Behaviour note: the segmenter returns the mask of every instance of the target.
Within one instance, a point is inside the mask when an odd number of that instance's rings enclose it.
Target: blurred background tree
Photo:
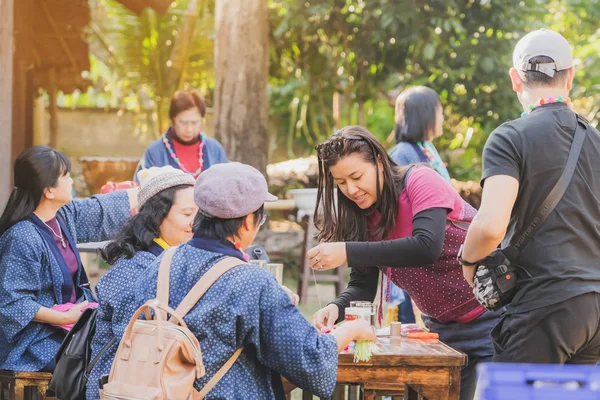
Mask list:
[[[170,99],[175,90],[186,87],[198,88],[205,96],[211,96],[214,86],[214,47],[213,43],[214,19],[210,2],[198,0],[178,0],[173,2],[166,15],[162,16],[147,8],[140,17],[113,0],[89,0],[92,21],[88,29],[88,40],[92,65],[89,78],[95,83],[85,94],[78,93],[62,98],[62,106],[94,106],[118,108],[137,111],[136,133],[156,137],[169,126],[168,111]]]
[[[596,101],[600,88],[600,0],[470,0],[464,1],[442,0],[268,0],[270,29],[269,106],[269,160],[275,162],[314,153],[315,144],[332,134],[337,128],[350,124],[365,125],[389,147],[393,146],[393,106],[396,95],[409,86],[427,85],[440,93],[446,118],[445,133],[436,143],[449,167],[452,176],[461,180],[478,179],[481,171],[481,152],[488,135],[501,123],[520,116],[520,107],[510,85],[508,74],[513,46],[524,33],[546,26],[561,33],[573,44],[577,73],[572,97],[578,111],[595,122],[600,112],[600,103]],[[139,111],[139,132],[155,135],[166,127],[168,100],[174,90],[188,86],[198,88],[205,93],[209,106],[213,103],[214,79],[214,0],[176,0],[165,17],[148,10],[138,17],[113,0],[90,0],[93,21],[89,30],[92,70],[89,77],[96,83],[88,92],[63,99],[63,104],[77,105],[100,104]]]

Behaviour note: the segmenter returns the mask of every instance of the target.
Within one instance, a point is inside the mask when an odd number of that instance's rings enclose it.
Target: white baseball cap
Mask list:
[[[540,29],[529,33],[522,38],[517,44],[513,53],[513,64],[514,68],[520,71],[539,71],[553,78],[556,72],[573,67],[572,50],[570,44],[563,36],[556,32],[546,29]],[[551,58],[554,62],[542,63],[530,63],[531,59],[540,56],[545,56]]]

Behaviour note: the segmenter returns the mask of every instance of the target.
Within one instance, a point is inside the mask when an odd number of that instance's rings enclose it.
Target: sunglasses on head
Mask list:
[[[345,141],[349,140],[358,141],[364,141],[366,142],[364,138],[357,136],[348,136],[334,135],[334,136],[321,143],[315,147],[317,151],[319,159],[326,159],[338,156],[339,157],[343,150]]]

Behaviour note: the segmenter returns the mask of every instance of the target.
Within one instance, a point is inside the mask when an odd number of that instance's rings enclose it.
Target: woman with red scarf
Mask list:
[[[223,148],[217,140],[207,137],[202,130],[206,107],[204,99],[197,90],[182,90],[175,93],[171,101],[169,116],[171,120],[171,127],[149,146],[139,164],[135,176],[142,169],[146,169],[154,166],[159,167],[170,165],[192,175],[195,179],[203,171],[215,164],[228,162]]]

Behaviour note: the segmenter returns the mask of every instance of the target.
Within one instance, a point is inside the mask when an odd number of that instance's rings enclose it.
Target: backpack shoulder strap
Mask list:
[[[194,286],[184,298],[177,308],[175,313],[183,318],[190,311],[203,296],[206,292],[223,274],[232,269],[246,263],[239,259],[232,257],[225,257],[210,268]],[[208,393],[230,369],[242,353],[244,347],[239,347],[231,357],[217,372],[202,389],[200,392],[195,392],[193,398],[198,400],[203,399]]]
[[[170,266],[175,252],[178,246],[174,246],[169,248],[165,250],[162,258],[160,263],[158,275],[157,286],[156,299],[163,304],[169,306],[170,278]],[[166,319],[166,314],[164,314],[162,318]]]
[[[176,312],[181,318],[185,317],[187,314],[203,296],[210,287],[226,272],[235,267],[245,264],[245,262],[233,257],[225,257],[210,268],[192,288],[177,307]]]
[[[243,347],[239,347],[236,351],[232,356],[215,374],[199,392],[193,396],[194,400],[200,400],[205,398],[210,391],[223,377],[229,370],[237,360],[243,351]]]

